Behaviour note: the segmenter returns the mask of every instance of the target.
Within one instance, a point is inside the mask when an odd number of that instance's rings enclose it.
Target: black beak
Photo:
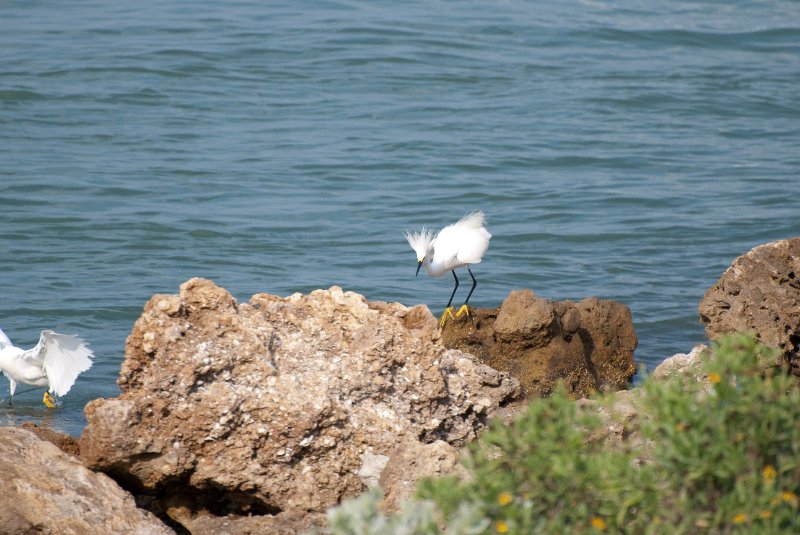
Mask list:
[[[423,262],[421,259],[418,263],[418,264],[416,271],[416,275],[414,276],[418,276],[419,271],[423,264]]]

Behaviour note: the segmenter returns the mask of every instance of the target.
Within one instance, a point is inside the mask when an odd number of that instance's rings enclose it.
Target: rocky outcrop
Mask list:
[[[424,305],[411,308],[395,303],[368,303],[362,296],[336,288],[283,298],[259,293],[247,303],[238,303],[227,291],[204,279],[192,279],[181,286],[179,295],[156,295],[149,301],[127,340],[126,354],[118,382],[122,393],[118,398],[92,401],[86,408],[87,426],[80,440],[81,457],[88,466],[106,472],[134,492],[150,495],[170,517],[195,533],[294,532],[321,522],[325,510],[345,497],[360,494],[370,482],[383,481],[383,468],[401,463],[397,447],[403,444],[434,456],[433,469],[447,464],[442,451],[459,447],[474,438],[498,410],[521,396],[518,381],[485,365],[471,355],[441,346],[437,322]],[[398,503],[414,475],[410,471],[396,489],[385,490]],[[420,458],[421,466],[433,466]]]
[[[715,284],[705,294],[699,306],[699,313],[709,338],[713,339],[722,334],[740,331],[752,331],[760,341],[768,346],[781,349],[783,353],[781,365],[791,369],[794,374],[800,376],[800,237],[760,245],[736,259]]]
[[[29,431],[17,428],[0,428],[0,505],[0,534],[96,534],[111,535],[115,534],[166,535],[175,534],[151,514],[136,507],[133,497],[122,489],[106,475],[90,471],[74,457],[64,452],[49,442],[41,440]]]
[[[636,370],[633,353],[637,343],[630,310],[621,303],[590,298],[577,302],[554,302],[537,296],[529,290],[512,291],[498,309],[471,309],[472,320],[461,319],[445,323],[441,338],[446,347],[460,349],[477,355],[483,362],[496,369],[508,372],[520,381],[528,396],[547,396],[559,381],[564,381],[568,389],[577,397],[586,397],[597,391],[612,391],[624,389]]]

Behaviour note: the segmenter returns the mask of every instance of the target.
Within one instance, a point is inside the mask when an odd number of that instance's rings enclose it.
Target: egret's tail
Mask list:
[[[477,229],[485,226],[486,219],[485,215],[483,211],[475,211],[468,214],[461,219],[456,225]]]

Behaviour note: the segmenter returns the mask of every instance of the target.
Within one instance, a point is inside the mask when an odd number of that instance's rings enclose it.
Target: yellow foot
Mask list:
[[[444,325],[448,316],[452,319],[455,320],[456,318],[457,317],[453,315],[453,307],[447,307],[442,315],[439,324],[440,322],[440,328],[443,328]]]
[[[455,318],[459,318],[464,314],[468,317],[470,317],[469,308],[466,304],[463,304],[456,314]]]
[[[57,403],[56,399],[52,396],[50,395],[48,391],[45,391],[43,398],[43,403],[48,407],[52,409],[52,408],[56,408],[56,403]]]

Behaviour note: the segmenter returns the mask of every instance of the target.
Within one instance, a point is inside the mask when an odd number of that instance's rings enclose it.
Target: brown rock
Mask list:
[[[637,342],[630,311],[626,306],[619,303],[591,298],[578,302],[552,302],[536,296],[529,289],[511,292],[499,309],[471,309],[472,321],[465,320],[447,321],[442,333],[442,340],[445,346],[473,353],[491,367],[508,372],[519,380],[527,395],[544,396],[549,395],[558,381],[564,381],[570,391],[579,397],[585,397],[596,391],[623,390],[636,370],[633,355]]]
[[[35,434],[39,439],[47,441],[55,445],[63,451],[71,455],[79,456],[79,445],[76,439],[68,435],[44,427],[40,427],[32,422],[25,422],[18,427],[25,429]]]
[[[403,502],[413,497],[418,480],[428,477],[440,477],[446,475],[455,475],[462,478],[467,477],[467,471],[459,462],[459,450],[444,441],[436,441],[432,443],[424,444],[418,441],[408,441],[398,445],[388,458],[388,462],[381,474],[379,483],[384,492],[382,507],[388,511],[398,511]]]
[[[74,457],[64,452],[49,442],[41,440],[29,431],[17,428],[0,428],[0,489],[0,534],[16,535],[28,533],[81,535],[88,534],[119,534],[166,535],[175,533],[151,514],[136,507],[133,497],[122,489],[106,475],[90,471]]]
[[[365,480],[380,478],[380,456],[388,457],[404,442],[427,444],[441,440],[456,448],[473,439],[500,407],[519,396],[519,382],[478,362],[473,356],[441,346],[436,321],[425,307],[408,308],[396,303],[367,303],[362,296],[336,288],[283,298],[259,293],[246,304],[239,304],[223,289],[204,279],[193,279],[182,285],[178,296],[156,295],[149,301],[129,337],[119,380],[120,398],[93,401],[86,406],[87,426],[80,440],[82,458],[89,466],[105,471],[134,490],[154,495],[171,517],[187,526],[221,526],[216,520],[248,515],[265,517],[236,523],[286,522],[300,530],[308,523],[284,519],[321,518],[325,510],[345,497],[358,495],[365,487]],[[168,495],[184,495],[179,505],[166,505]]]
[[[752,331],[763,344],[783,350],[783,360],[796,375],[800,375],[800,237],[760,245],[736,259],[715,284],[705,294],[699,306],[700,317],[709,338],[713,339],[722,334],[743,331]]]
[[[193,502],[190,498],[181,502],[168,498],[169,507],[168,514],[177,521],[193,535],[292,535],[299,533],[306,533],[325,524],[326,516],[321,513],[308,513],[300,511],[288,511],[279,513],[275,515],[251,515],[247,516],[235,515],[216,516],[205,511],[195,511]]]

